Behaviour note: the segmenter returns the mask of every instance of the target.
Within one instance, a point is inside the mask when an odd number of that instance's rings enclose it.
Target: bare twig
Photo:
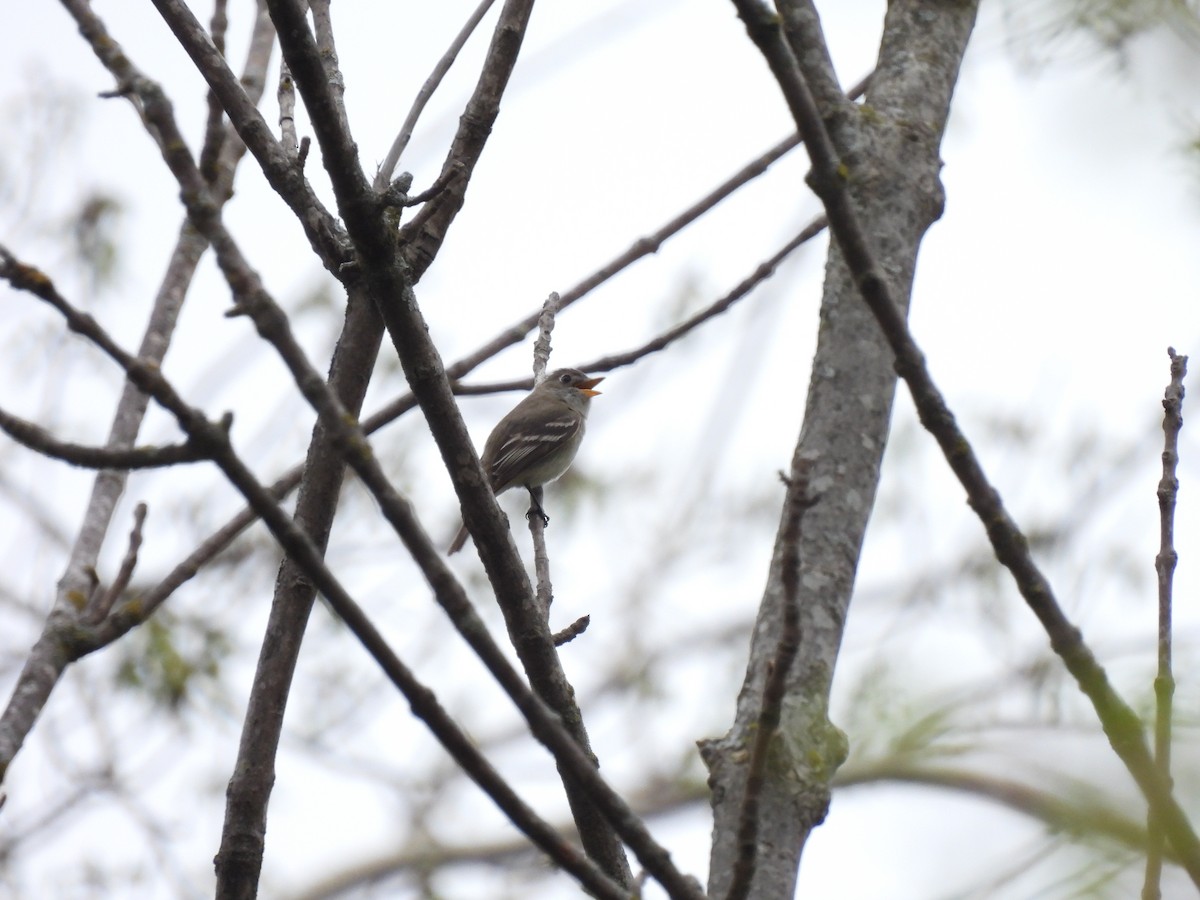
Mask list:
[[[205,137],[198,163],[201,173],[210,184],[215,184],[218,175],[217,166],[228,132],[223,126],[223,111],[217,97],[210,91],[207,97],[208,113]],[[221,54],[225,55],[225,37],[228,26],[227,7],[227,0],[215,0],[210,28],[213,44]]]
[[[545,532],[547,523],[544,513],[539,513],[537,509],[542,508],[543,488],[539,486],[530,489],[531,505],[526,515],[534,550],[535,595],[539,611],[544,619],[549,620],[550,607],[553,601],[553,589],[550,574],[549,557],[545,537]]]
[[[778,251],[758,265],[753,272],[726,294],[705,308],[637,348],[621,353],[607,356],[582,364],[580,368],[588,372],[604,372],[630,365],[649,355],[664,349],[696,328],[726,311],[774,274],[779,265],[793,252],[823,231],[827,224],[825,217],[821,215],[807,225]]]
[[[664,349],[715,317],[722,314],[748,295],[759,285],[773,275],[780,264],[795,250],[822,232],[828,224],[826,218],[821,215],[804,227],[798,235],[786,243],[781,249],[758,265],[755,270],[731,290],[708,306],[640,346],[621,353],[608,355],[580,364],[579,369],[588,372],[605,372],[631,365],[645,357]],[[456,383],[455,392],[462,395],[477,395],[520,390],[529,390],[537,378],[465,385]]]
[[[142,541],[142,531],[147,513],[146,503],[138,503],[134,511],[134,523],[130,533],[127,551],[117,575],[103,595],[97,598],[85,613],[85,619],[93,624],[103,621],[107,616],[117,598],[127,589],[137,562],[138,554]]]
[[[298,155],[298,143],[295,120],[295,86],[286,62],[282,62],[280,68],[277,95],[277,100],[279,111],[280,142],[285,153],[293,157]]]
[[[304,140],[298,157],[286,149],[273,135],[272,130],[257,107],[257,97],[251,97],[215,47],[206,31],[182,0],[153,0],[155,7],[220,102],[237,134],[259,164],[266,179],[294,213],[326,269],[341,281],[346,277],[344,265],[352,259],[344,231],[303,177]],[[122,74],[124,61],[115,58],[109,46],[110,38],[99,23],[86,7],[77,12],[82,0],[65,0],[78,20],[89,24],[85,33],[97,54],[123,84],[126,79]]]
[[[548,622],[553,595],[548,552],[545,540],[546,520],[542,511],[543,487],[530,488],[531,506],[526,517],[529,525],[534,551],[534,561],[537,603],[540,614]],[[551,339],[560,298],[558,294],[552,292],[544,302],[542,311],[538,321],[538,335],[533,347],[533,383],[537,384],[545,378],[551,352]]]
[[[232,484],[249,501],[288,555],[301,563],[333,608],[405,697],[462,768],[489,794],[506,815],[558,864],[604,896],[623,897],[628,895],[562,839],[524,804],[441,707],[434,694],[405,667],[362,610],[326,566],[319,550],[283,509],[278,506],[233,450],[224,427],[208,421],[201,412],[187,405],[160,372],[122,350],[93,317],[78,310],[58,293],[49,279],[29,267],[17,264],[18,272],[35,272],[34,282],[24,287],[59,311],[70,329],[90,341],[124,369],[128,377],[174,416],[183,430],[198,444],[204,447]],[[603,784],[598,773],[554,715],[525,688],[516,672],[509,667],[509,686],[518,685],[525,694],[525,710],[542,725],[536,730],[556,737],[549,739],[566,755],[575,754],[571,764],[593,773],[595,783]],[[341,408],[318,375],[302,379],[315,397],[322,397],[334,411]],[[407,504],[388,487],[381,499],[397,522],[404,516]],[[482,620],[474,619],[478,639],[489,641]],[[377,473],[373,481],[377,489],[383,471],[368,465],[364,471]],[[440,553],[425,539],[427,554],[440,561]],[[492,643],[492,661],[505,659],[498,646]],[[295,363],[294,349],[283,342],[289,362]],[[367,443],[362,439],[357,459],[373,459],[362,452]],[[456,581],[462,604],[470,605]]]
[[[1164,396],[1162,475],[1157,490],[1160,518],[1160,549],[1155,560],[1158,600],[1158,636],[1157,643],[1158,669],[1154,684],[1156,701],[1154,739],[1154,756],[1161,777],[1168,785],[1173,783],[1170,758],[1171,748],[1173,697],[1175,686],[1172,666],[1173,578],[1178,559],[1174,544],[1174,520],[1179,484],[1177,476],[1179,435],[1183,424],[1182,407],[1185,391],[1183,382],[1186,375],[1188,358],[1169,347],[1170,381]],[[1161,875],[1165,838],[1163,826],[1152,812],[1147,820],[1150,842],[1142,893],[1143,900],[1157,900],[1161,895]]]
[[[762,263],[747,280],[713,304],[649,342],[625,353],[604,357],[582,366],[586,372],[609,371],[631,363],[672,343],[700,325],[723,312],[744,296],[759,282],[770,275],[779,262],[795,248],[821,231],[826,225],[822,216],[805,227],[797,237],[772,258]],[[225,548],[254,521],[253,510],[244,509],[207,539],[150,594],[164,599]],[[361,422],[364,432],[369,435],[382,428],[416,406],[414,397],[409,393],[391,401]],[[464,395],[528,389],[533,385],[531,379],[480,385],[455,384],[455,393]],[[294,466],[277,479],[269,488],[281,498],[294,489],[300,481],[302,466]],[[461,378],[482,361],[476,353],[447,367],[447,375]]]
[[[427,203],[449,187],[450,183],[461,174],[461,170],[456,167],[442,172],[430,187],[423,191],[413,195],[406,196],[403,206],[412,207]]]
[[[555,317],[560,305],[560,296],[553,291],[543,303],[543,307],[538,320],[538,336],[534,344],[533,353],[533,375],[535,385],[544,379],[551,352],[551,338],[555,323]]]
[[[359,275],[375,301],[411,389],[418,400],[456,492],[469,530],[475,534],[484,568],[504,615],[513,642],[532,684],[560,715],[578,743],[576,749],[590,747],[586,730],[554,647],[549,629],[536,610],[529,579],[474,448],[413,291],[413,270],[423,271],[464,199],[463,190],[445,190],[431,202],[436,212],[424,219],[419,234],[407,226],[398,234],[389,225],[385,206],[360,171],[353,138],[342,129],[330,106],[335,102],[324,79],[320,56],[296,0],[269,0],[284,53],[308,110],[342,219],[354,246]],[[459,120],[463,127],[448,158],[448,164],[474,164],[496,115],[495,100],[507,82],[518,55],[532,7],[531,0],[507,0],[500,14],[489,49],[487,74]],[[632,876],[616,831],[574,770],[568,770],[563,782],[586,850],[617,881],[626,885]],[[414,559],[428,571],[429,562],[414,553]]]
[[[799,139],[793,136],[781,142],[741,169],[716,188],[654,232],[635,240],[629,247],[571,288],[561,293],[559,311],[578,301],[637,261],[658,251],[665,242],[708,212],[738,189],[764,172],[775,162],[799,144]],[[458,380],[501,351],[522,341],[537,324],[540,314],[540,310],[531,313],[447,369],[448,377]]]
[[[200,450],[188,442],[164,446],[118,447],[85,445],[59,440],[37,425],[0,409],[0,428],[17,442],[43,455],[83,468],[125,470],[164,467],[203,460],[204,456]],[[0,245],[0,276],[13,283],[15,260],[8,249]]]
[[[0,718],[0,778],[24,742],[65,669],[79,654],[96,648],[94,633],[85,640],[77,631],[78,599],[91,591],[91,574],[128,476],[120,469],[103,469],[95,480],[84,517],[59,584],[55,605],[15,685],[11,699]],[[207,243],[185,219],[154,302],[138,352],[139,359],[151,364],[161,362],[170,344],[179,312],[190,282]],[[261,93],[274,30],[259,6],[247,54],[242,92],[252,106]],[[125,383],[106,445],[113,449],[131,447],[138,434],[149,400],[132,382]],[[217,156],[211,188],[214,196],[223,199],[229,197],[236,167],[245,146],[227,133],[215,155],[210,143],[220,140],[210,127],[202,155]],[[105,28],[86,3],[63,1],[98,56],[112,50]]]
[[[738,853],[725,900],[746,900],[752,883],[758,852],[758,810],[770,749],[777,736],[789,672],[799,648],[801,637],[799,595],[801,528],[804,512],[815,502],[810,493],[808,465],[803,459],[794,466],[790,477],[784,479],[789,487],[780,542],[783,548],[781,564],[783,589],[782,620],[776,652],[764,684],[761,706],[751,752],[737,830]]]
[[[573,640],[585,632],[590,623],[590,615],[584,615],[567,627],[554,634],[554,643],[556,647],[561,646]]]
[[[254,507],[249,506],[199,544],[188,557],[176,564],[162,580],[151,588],[140,593],[136,599],[118,605],[107,619],[96,628],[97,647],[107,645],[146,620],[181,586],[197,574],[202,567],[209,564],[232,544],[236,537],[259,520]],[[265,492],[276,502],[282,501],[294,486],[294,482],[285,478],[267,487]]]
[[[390,181],[401,156],[411,138],[416,123],[428,102],[453,64],[456,57],[495,0],[482,0],[436,65],[433,71],[422,85],[405,119],[397,136],[380,166],[375,179],[376,190],[382,190]]]
[[[1200,886],[1200,839],[1156,767],[1145,740],[1137,713],[1113,690],[1104,671],[1058,603],[1048,581],[1030,555],[1026,539],[1008,513],[935,384],[872,251],[846,188],[844,171],[812,97],[780,33],[778,24],[756,0],[733,0],[751,35],[770,65],[813,160],[808,182],[824,203],[835,239],[864,299],[896,355],[896,371],[907,384],[923,425],[934,435],[984,526],[998,560],[1010,571],[1019,590],[1047,632],[1051,644],[1094,707],[1111,745],[1139,786],[1193,881]]]
[[[344,77],[340,68],[331,16],[331,0],[306,0],[312,15],[316,47],[321,58],[326,77],[326,90],[323,95],[332,101],[325,109],[333,111],[337,117],[337,130],[349,137],[350,131],[344,101],[345,88]]]

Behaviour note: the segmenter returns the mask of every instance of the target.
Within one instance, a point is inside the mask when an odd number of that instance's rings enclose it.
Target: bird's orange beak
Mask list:
[[[578,386],[582,393],[589,397],[599,396],[601,392],[592,389],[604,379],[603,377],[597,377],[578,382]]]

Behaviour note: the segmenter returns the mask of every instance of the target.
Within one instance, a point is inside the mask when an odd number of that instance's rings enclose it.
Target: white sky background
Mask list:
[[[1149,567],[1155,553],[1159,403],[1167,377],[1166,346],[1195,354],[1200,344],[1197,161],[1179,148],[1200,112],[1171,44],[1136,45],[1128,74],[1077,42],[1059,45],[1066,60],[1020,69],[995,5],[982,15],[959,85],[943,151],[947,211],[921,247],[911,321],[937,381],[967,426],[991,415],[1027,420],[1047,445],[1094,432],[1097,446],[1082,442],[1080,466],[1105,456],[1104,437],[1146,441],[1130,494],[1101,523]],[[536,11],[518,71],[461,215],[417,295],[447,361],[475,347],[673,216],[792,129],[767,71],[727,2],[544,4]],[[600,477],[648,468],[647,453],[678,460],[643,505],[572,541],[555,569],[558,596],[581,599],[562,615],[593,612],[592,649],[575,650],[578,669],[621,637],[602,605],[653,553],[621,545],[632,528],[668,528],[673,498],[704,495],[705,487],[756,490],[786,463],[800,422],[823,265],[823,241],[797,254],[797,264],[694,343],[683,378],[664,354],[608,378],[579,464]],[[95,312],[129,348],[135,345],[180,220],[173,182],[125,102],[87,99],[112,85],[58,4],[22,4],[0,36],[5,101],[49,83],[81,92],[85,113],[79,134],[54,153],[40,217],[101,185],[125,202],[118,291],[97,301]],[[983,839],[989,861],[1037,837],[1026,822],[989,806],[908,788],[841,793],[805,853],[800,884],[807,897],[924,898],[977,876]],[[560,318],[553,360],[567,364],[637,345],[672,319],[673,304],[709,302],[739,280],[818,209],[802,188],[807,159],[797,152],[716,212]],[[341,2],[334,9],[349,115],[365,166],[382,159],[418,87],[461,23],[467,4]],[[207,262],[181,324],[180,338],[212,353],[171,352],[166,372],[212,414],[237,409],[236,436],[267,465],[282,467],[304,446],[311,421],[301,407],[264,408],[283,369],[260,353],[253,387],[218,377],[228,363],[257,350],[248,322],[222,318],[228,296]],[[362,783],[353,787],[284,757],[268,835],[268,879],[294,889],[339,860],[385,833],[387,817]],[[83,382],[60,397],[45,372],[85,353],[77,340],[34,341],[61,329],[33,298],[5,296],[6,341],[24,341],[4,369],[0,405],[99,443],[112,405],[111,384]],[[928,506],[923,533],[882,537],[869,545],[859,576],[864,591],[887,584],[914,563],[932,565],[980,538],[943,466],[925,456],[919,475],[890,466],[887,474]],[[294,302],[323,278],[291,217],[245,162],[226,220],[275,296]],[[137,65],[168,88],[184,131],[198,147],[203,119],[203,84],[148,5],[108,1],[95,6]],[[954,621],[905,636],[915,670],[952,683],[985,676],[984,652],[1024,653],[1041,648],[1031,618],[1008,591],[1003,637],[979,643]],[[664,598],[662,620],[730,621],[749,614],[765,570],[767,544],[760,540],[702,585],[678,579],[688,607]],[[420,191],[437,171],[486,39],[475,37],[424,116],[404,161]],[[1051,461],[993,449],[983,455],[1019,522],[1076,504]],[[883,3],[824,4],[826,34],[845,85],[867,72],[875,55]],[[1090,640],[1116,643],[1152,634],[1152,600],[1067,594],[1082,578],[1059,589]],[[452,495],[415,420],[395,428],[411,491],[433,534],[452,531]],[[335,549],[381,617],[395,573],[379,565],[395,550],[377,524],[350,525]],[[1185,428],[1177,587],[1181,627],[1194,626],[1196,513],[1192,505],[1200,444]],[[68,533],[75,527],[90,478],[16,453],[8,475],[60,497],[55,513]],[[23,545],[15,524],[0,522],[13,587],[48,602],[63,559],[50,549]],[[661,831],[685,867],[704,875],[708,823],[680,816]],[[11,783],[54,783],[33,741],[10,774],[10,815],[38,802]],[[322,309],[296,324],[321,369],[341,318]],[[733,375],[754,387],[728,427],[713,428],[707,410]],[[53,241],[21,231],[0,236],[16,254],[56,275]],[[327,790],[343,799],[335,838],[305,817],[306,802]],[[193,836],[192,876],[206,877],[219,826],[220,806]],[[862,665],[879,624],[852,616],[843,664]],[[215,747],[195,737],[190,752],[231,758],[242,711],[230,708]],[[242,586],[248,647],[265,616],[269,588]],[[528,345],[485,365],[482,377],[511,377],[529,371]],[[480,439],[512,398],[464,403]],[[196,516],[216,525],[238,506],[220,490]],[[112,846],[108,821],[77,836],[76,848]],[[242,65],[243,12],[234,4],[230,59]],[[595,571],[587,561],[609,557],[629,551],[628,572]],[[143,434],[149,442],[173,439],[173,424],[155,414]],[[1195,714],[1195,684],[1178,671],[1180,712]],[[173,562],[182,545],[146,548],[145,566]],[[21,622],[5,652],[18,652],[33,639],[35,623]],[[601,720],[597,740],[608,772],[624,765],[616,748],[606,755]],[[57,280],[68,296],[85,297],[85,285],[68,274]],[[113,528],[112,560],[122,554],[127,515]],[[308,175],[326,192],[314,146]],[[896,422],[913,418],[902,388]],[[266,117],[275,121],[274,83],[268,83]],[[713,705],[732,708],[737,681]],[[713,473],[718,437],[727,452]]]

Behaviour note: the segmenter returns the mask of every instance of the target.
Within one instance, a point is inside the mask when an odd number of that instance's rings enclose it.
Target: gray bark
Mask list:
[[[779,732],[775,737],[759,807],[757,858],[750,898],[791,898],[794,893],[798,866],[809,832],[823,821],[829,805],[831,780],[848,753],[848,738],[828,720],[828,701],[864,534],[874,500],[896,383],[892,354],[836,248],[831,244],[803,425],[792,464],[806,463],[816,504],[805,513],[800,544],[801,646],[789,673]],[[828,59],[811,4],[779,4],[792,51],[815,94],[844,165],[853,196],[874,249],[895,293],[907,306],[920,239],[942,211],[939,148],[960,63],[975,19],[976,3],[901,1],[889,5],[876,73],[862,106],[830,100]],[[709,895],[724,897],[739,850],[736,838],[746,779],[746,762],[761,704],[767,668],[777,649],[783,601],[781,528],[754,630],[749,662],[732,729],[721,738],[703,742],[702,753],[710,771],[714,825]]]

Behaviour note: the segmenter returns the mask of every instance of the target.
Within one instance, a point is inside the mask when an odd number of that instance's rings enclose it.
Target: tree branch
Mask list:
[[[847,737],[828,720],[829,694],[853,588],[856,567],[879,478],[896,382],[885,342],[862,304],[837,242],[831,242],[818,326],[817,344],[792,465],[811,464],[812,482],[822,501],[806,515],[801,548],[801,644],[787,681],[777,758],[773,755],[760,805],[760,833],[771,833],[771,842],[760,842],[750,893],[754,897],[790,896],[794,892],[797,865],[810,832],[825,818],[831,782],[847,751]],[[897,296],[908,300],[920,239],[941,210],[938,150],[960,61],[975,18],[975,4],[895,0],[888,4],[879,59],[862,107],[847,103],[830,91],[830,106],[819,109],[824,122],[834,123],[856,203],[861,204]],[[739,851],[736,836],[747,769],[764,684],[775,655],[784,599],[784,518],[783,514],[752,638],[749,659],[733,725],[723,737],[701,743],[713,790],[714,835],[708,888],[713,897],[726,893]],[[800,72],[775,15],[756,0],[735,0],[735,6],[790,104],[789,85]],[[815,21],[804,32],[810,66],[829,57]],[[790,486],[783,507],[791,505]]]
[[[375,182],[376,190],[382,190],[390,182],[399,160],[410,140],[418,120],[428,102],[455,61],[459,53],[493,4],[495,0],[481,0],[419,90],[398,134],[378,170]]]
[[[930,375],[881,266],[871,248],[847,189],[845,171],[801,74],[785,68],[775,72],[813,162],[809,182],[826,207],[831,229],[863,297],[895,354],[897,374],[907,383],[922,424],[933,434],[985,528],[998,560],[1011,572],[1018,589],[1048,634],[1051,644],[1094,707],[1110,743],[1139,786],[1193,881],[1200,886],[1200,840],[1171,792],[1171,786],[1155,766],[1136,714],[1112,688],[1104,671],[1058,603],[1050,585],[1029,553],[1027,540],[1008,513]],[[740,9],[754,5],[748,0],[735,0]],[[762,49],[775,60],[771,43]]]
[[[543,487],[530,488],[531,507],[526,516],[534,550],[534,562],[536,589],[535,596],[539,613],[548,625],[553,595],[548,552],[545,538],[546,520],[543,514],[537,514],[542,509]],[[553,292],[546,298],[538,324],[538,336],[533,347],[533,385],[545,379],[551,353],[551,338],[560,301],[559,295]],[[554,637],[554,646],[561,646],[560,642]]]
[[[307,400],[318,413],[333,442],[378,503],[385,518],[398,535],[434,591],[434,596],[454,625],[529,722],[532,733],[553,753],[566,782],[576,784],[591,803],[595,804],[652,875],[670,891],[672,897],[700,899],[702,893],[673,866],[666,851],[654,841],[642,823],[600,775],[594,761],[574,730],[565,728],[559,714],[532,692],[490,635],[445,560],[441,551],[431,543],[409,504],[390,484],[363,434],[305,358],[282,313],[264,292],[247,297],[245,307],[262,336],[275,347]],[[342,615],[336,598],[330,598],[331,606]]]
[[[738,187],[762,172],[787,151],[800,145],[799,138],[793,137],[783,142],[739,171],[701,201],[650,236],[639,239],[626,251],[563,295],[573,302],[587,295],[598,285],[644,255],[655,252],[660,245]],[[230,545],[257,518],[247,506],[206,539],[159,584],[145,595],[160,603]],[[507,347],[521,341],[536,324],[540,312],[536,312],[502,332],[499,336],[446,368],[448,377],[459,379]],[[389,402],[361,422],[364,432],[369,436],[414,408],[417,403],[410,392]],[[307,465],[298,463],[280,476],[268,489],[280,499],[297,488]],[[454,385],[456,395],[528,388],[529,382],[521,381],[481,386]],[[585,367],[589,371],[600,370],[605,366],[616,367],[630,356],[654,351],[652,342],[630,353],[604,359]],[[369,354],[357,349],[346,355],[357,359]],[[348,408],[354,408],[341,391],[336,391]],[[854,91],[862,92],[866,83],[865,78]],[[337,354],[331,371],[338,371]],[[682,331],[669,339],[676,340]]]
[[[636,348],[622,353],[605,356],[581,365],[581,369],[588,372],[604,372],[630,365],[649,355],[661,351],[711,319],[725,312],[773,275],[779,266],[794,251],[824,230],[827,223],[822,215],[811,222],[777,252],[757,266],[752,273],[718,300],[651,340]]]
[[[406,254],[401,258],[395,233],[388,228],[384,205],[359,170],[353,142],[341,131],[335,118],[322,116],[332,102],[320,69],[320,57],[296,0],[269,0],[284,54],[311,115],[342,218],[357,251],[360,274],[378,306],[414,396],[420,404],[453,483],[519,655],[533,684],[565,721],[582,748],[588,748],[586,731],[557,656],[547,624],[537,614],[528,578],[450,390],[443,367],[413,293],[409,260],[418,271],[429,258],[429,248],[439,246],[441,233],[461,207],[465,179],[431,200],[419,234],[402,231]],[[513,68],[531,9],[531,0],[509,0],[501,11],[480,85],[462,117],[461,144],[472,165],[488,134],[484,126],[495,118],[495,104]],[[588,855],[619,883],[628,884],[632,875],[615,832],[575,775],[564,772],[564,784]],[[444,169],[462,165],[457,138]]]
[[[76,631],[81,604],[91,592],[90,576],[128,477],[122,470],[104,469],[97,475],[78,536],[58,586],[55,605],[16,683],[11,699],[0,719],[0,780],[22,745],[67,665],[77,658],[75,644],[83,639]],[[207,243],[185,218],[155,300],[138,353],[141,359],[156,365],[164,358],[188,287]],[[125,383],[106,445],[114,449],[131,447],[138,434],[149,400],[132,382]],[[272,29],[259,10],[243,70],[247,90],[260,94],[270,53]],[[210,142],[219,140],[213,128],[209,130],[204,151],[216,158],[212,188],[215,195],[226,199],[230,194],[236,167],[245,148],[226,134],[215,154]],[[81,32],[97,52],[109,39],[102,25],[87,6],[76,2],[64,4],[77,19]],[[83,644],[89,644],[96,638],[93,632]]]
[[[1183,425],[1182,404],[1185,393],[1183,382],[1186,375],[1188,358],[1168,348],[1170,360],[1170,381],[1164,396],[1162,474],[1157,491],[1160,514],[1160,549],[1155,561],[1158,592],[1158,669],[1154,684],[1156,700],[1154,738],[1154,757],[1160,776],[1166,784],[1171,785],[1171,744],[1173,699],[1175,684],[1172,667],[1172,606],[1173,578],[1178,559],[1174,544],[1174,517],[1179,485],[1177,475],[1179,434]],[[1142,896],[1144,900],[1154,900],[1161,896],[1160,884],[1163,854],[1164,828],[1152,811],[1148,823],[1150,840]]]
[[[170,445],[121,448],[106,446],[100,447],[57,440],[40,426],[0,409],[0,429],[22,445],[41,454],[82,468],[126,470],[166,467],[205,459],[200,450],[188,442]],[[0,274],[7,278],[6,271],[15,261],[8,249],[0,246],[0,258],[4,259]]]
[[[801,529],[804,513],[815,501],[810,492],[810,467],[804,460],[784,482],[790,484],[781,537],[785,555],[781,563],[783,590],[782,619],[776,653],[765,680],[756,731],[749,760],[736,837],[739,850],[725,898],[729,900],[744,900],[749,895],[758,855],[760,796],[766,785],[766,772],[770,748],[777,740],[788,676],[800,646],[801,630],[799,595]]]
[[[248,96],[242,85],[226,64],[205,30],[182,0],[153,0],[155,7],[207,82],[211,91],[218,99],[238,135],[255,158],[268,182],[293,212],[304,229],[310,243],[327,270],[341,281],[346,278],[345,264],[351,261],[351,253],[342,228],[321,202],[304,177],[302,169],[282,144],[274,138],[270,127],[257,108],[257,99]],[[73,5],[79,5],[82,0],[62,0]],[[124,80],[117,69],[112,69],[119,79]],[[102,56],[106,66],[111,63]]]
[[[124,369],[130,379],[173,415],[190,439],[203,446],[228,479],[254,507],[286,553],[301,564],[333,608],[409,702],[415,714],[425,722],[459,764],[485,790],[518,827],[528,828],[527,834],[555,860],[584,883],[602,888],[604,896],[627,896],[622,889],[612,887],[607,875],[595,879],[592,865],[564,845],[554,830],[526,807],[443,710],[431,691],[415,679],[324,563],[319,549],[275,502],[235,453],[224,427],[208,421],[200,411],[188,406],[156,367],[150,367],[121,349],[92,316],[81,312],[60,295],[45,275],[8,257],[0,257],[0,273],[16,285],[36,295],[60,312],[70,329],[87,339]],[[539,736],[589,777],[593,789],[607,790],[616,804],[620,803],[554,714],[525,687],[500,650],[487,636],[484,624],[475,616],[473,647],[491,647],[487,654],[493,663],[506,668],[508,685],[523,697],[522,711],[538,723]],[[378,491],[394,526],[420,532],[405,503],[388,485],[379,467],[363,461],[372,460],[364,438],[356,448],[343,447],[361,462],[373,489]],[[314,370],[307,373],[293,373],[327,413],[345,414]],[[457,594],[453,602],[462,605],[460,620],[474,615],[463,591],[444,566],[435,588]],[[297,364],[298,345],[289,346],[286,334],[273,333],[289,364]],[[441,563],[441,553],[425,538],[421,556]],[[339,438],[352,434],[351,426],[340,420]],[[259,296],[253,310],[261,313],[257,302],[267,303],[265,296]]]
[[[85,619],[91,623],[97,623],[105,619],[117,598],[127,589],[136,565],[139,551],[142,541],[142,531],[147,513],[146,503],[139,503],[134,509],[134,524],[129,536],[128,548],[117,575],[102,595],[95,599],[86,612]]]

